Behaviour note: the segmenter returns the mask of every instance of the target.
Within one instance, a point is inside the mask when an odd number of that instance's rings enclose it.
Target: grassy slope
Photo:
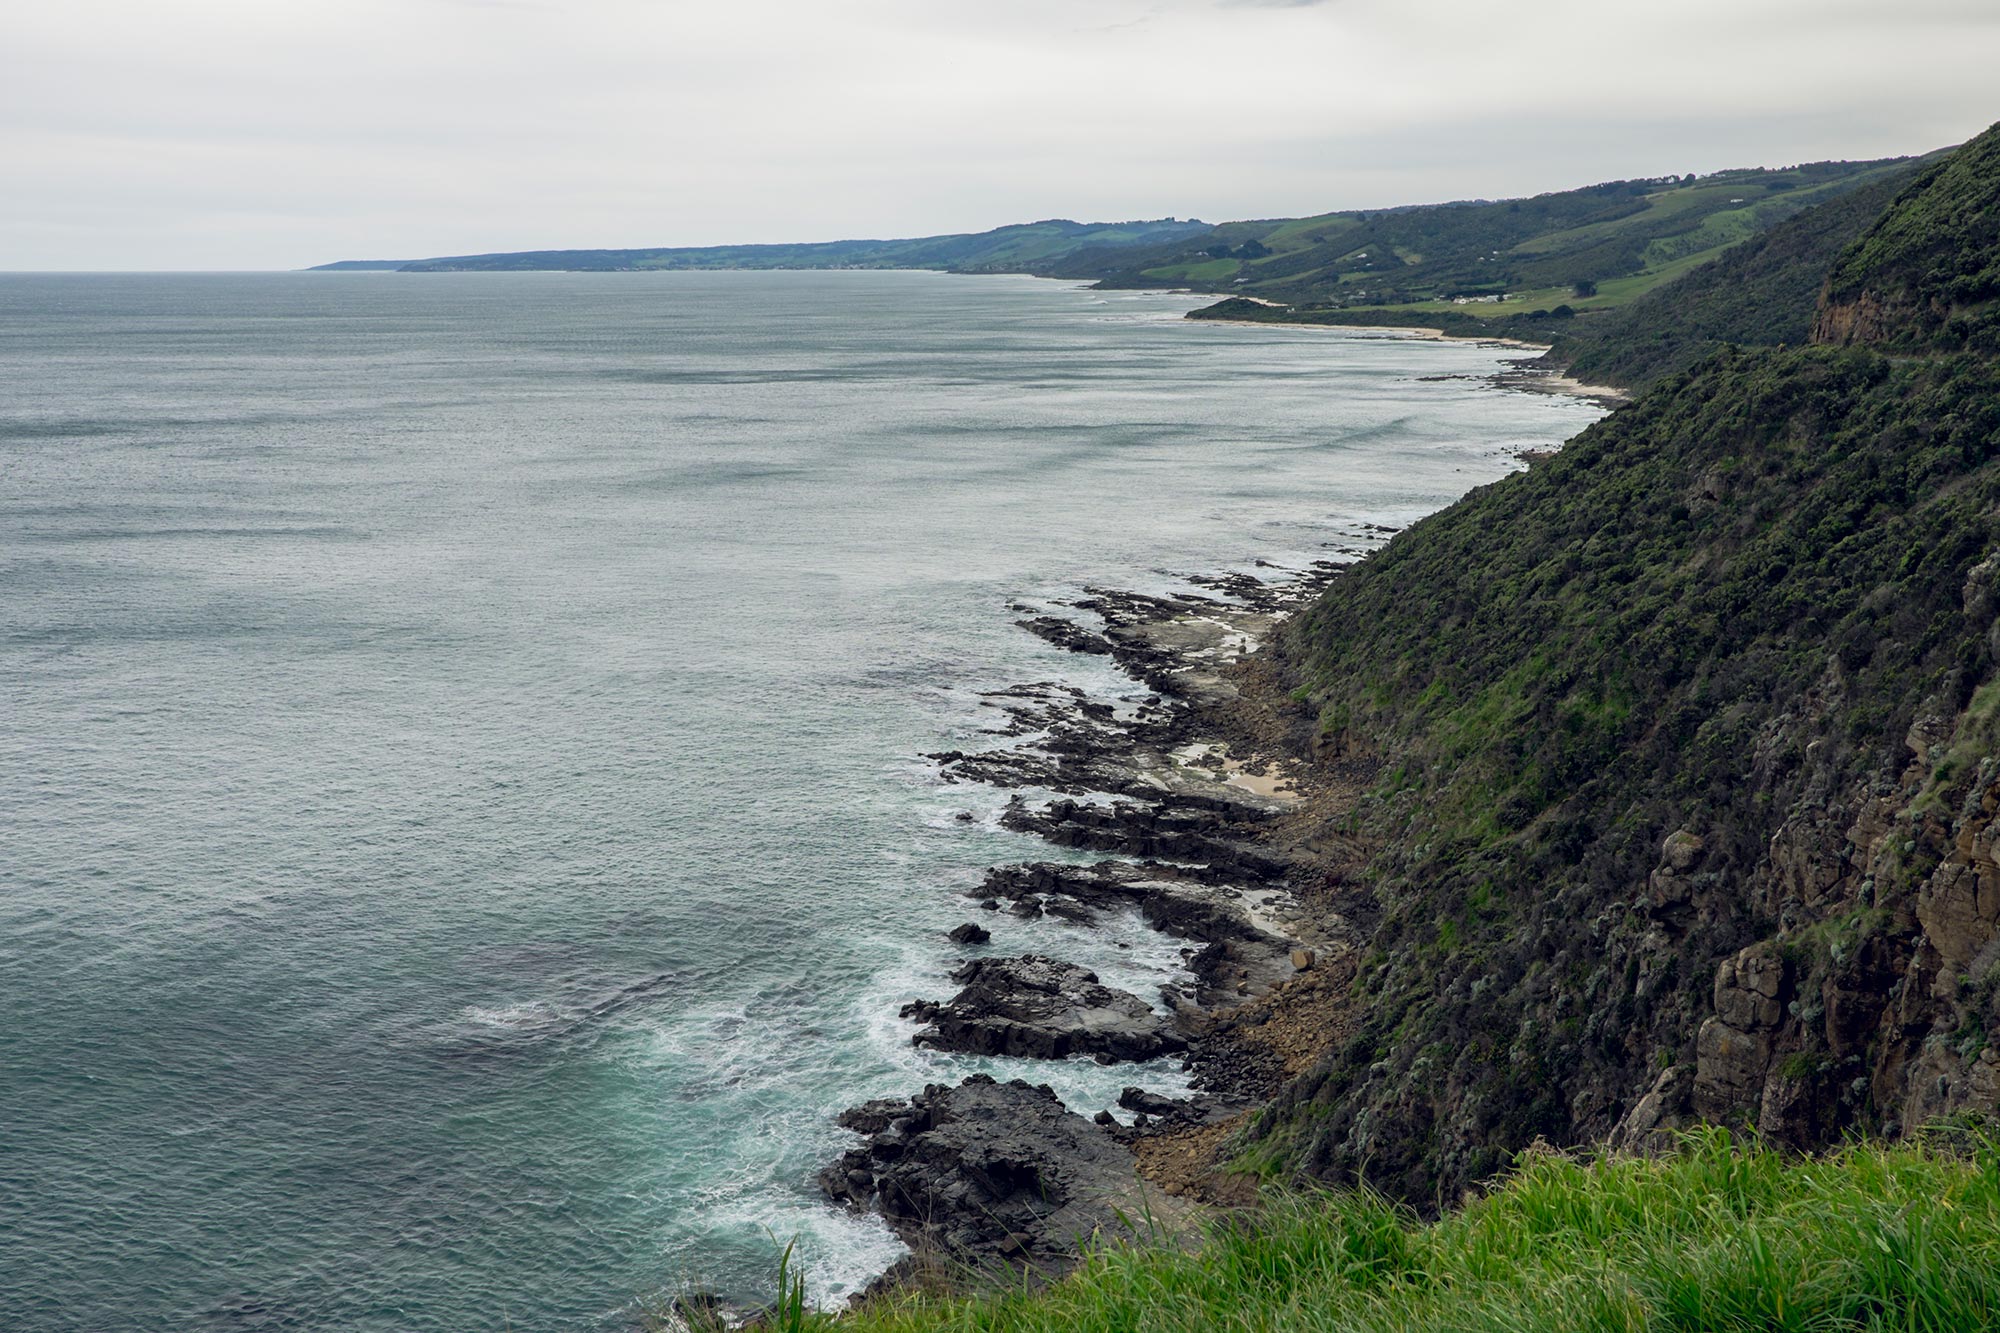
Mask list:
[[[1414,313],[1450,311],[1503,319],[1566,304],[1579,311],[1615,308],[1795,214],[1898,169],[1894,162],[1816,164],[1777,171],[1728,171],[1711,177],[1618,182],[1524,199],[1229,224],[1173,245],[1109,255],[1085,250],[1055,266],[1063,274],[1101,276],[1116,286],[1169,281],[1317,310],[1370,309]],[[1481,293],[1508,295],[1506,301],[1469,308],[1450,304],[1450,297]],[[1595,295],[1575,295],[1579,282],[1596,283]]]
[[[1558,1333],[1781,1333],[1839,1329],[1935,1333],[1993,1327],[2000,1318],[2000,1160],[1989,1151],[1956,1158],[1916,1148],[1852,1148],[1823,1161],[1789,1159],[1712,1134],[1690,1139],[1676,1157],[1583,1163],[1532,1155],[1494,1193],[1427,1227],[1374,1195],[1302,1195],[1266,1208],[1251,1226],[1225,1218],[1198,1247],[1115,1247],[1096,1252],[1077,1273],[1046,1290],[955,1299],[909,1298],[840,1317],[818,1315],[786,1301],[765,1328],[862,1333],[1138,1333],[1227,1330],[1237,1333]]]
[[[1518,303],[1469,307],[1428,304],[1389,308],[1272,307],[1232,298],[1195,313],[1194,318],[1248,319],[1258,322],[1436,327],[1456,336],[1520,338],[1548,342],[1569,373],[1589,383],[1641,389],[1727,346],[1756,347],[1807,343],[1826,269],[1861,235],[1918,172],[1913,165],[1887,174],[1804,210],[1710,259],[1704,251],[1670,262],[1669,271],[1605,283],[1578,318],[1521,315]]]
[[[1639,386],[1688,367],[1725,345],[1752,346],[1801,345],[1809,339],[1824,274],[1839,255],[1877,219],[1916,172],[1907,167],[1798,214],[1602,318],[1572,328],[1573,344],[1566,350],[1572,374],[1589,382]]]

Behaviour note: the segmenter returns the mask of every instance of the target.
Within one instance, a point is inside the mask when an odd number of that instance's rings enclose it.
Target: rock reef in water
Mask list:
[[[918,1256],[990,1256],[1021,1265],[1060,1269],[1089,1237],[1129,1229],[1120,1216],[1139,1218],[1167,1207],[1138,1181],[1133,1156],[1113,1130],[1068,1111],[1050,1088],[979,1075],[955,1087],[933,1085],[908,1101],[876,1100],[843,1112],[839,1123],[863,1135],[865,1141],[820,1174],[827,1195],[858,1209],[876,1210]]]
[[[1141,997],[1103,985],[1093,971],[1038,955],[1028,957],[972,960],[951,973],[964,988],[946,1003],[920,1001],[904,1007],[902,1015],[928,1024],[913,1039],[917,1045],[972,1054],[1057,1059],[1079,1054],[1094,1055],[1104,1062],[1143,1060],[1182,1049],[1186,1044],[1167,1018],[1153,1011]]]

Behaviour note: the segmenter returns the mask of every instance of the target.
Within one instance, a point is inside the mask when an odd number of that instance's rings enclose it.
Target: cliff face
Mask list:
[[[1986,221],[1966,201],[1975,186],[2000,205],[1992,134],[1919,181],[1838,265],[1820,321],[1864,346],[1718,355],[1598,424],[1548,463],[1483,490],[1403,534],[1296,620],[1282,649],[1325,762],[1366,776],[1367,793],[1338,817],[1339,832],[1370,847],[1365,864],[1330,868],[1320,896],[1328,915],[1367,923],[1353,998],[1359,1033],[1294,1082],[1253,1131],[1266,1153],[1333,1180],[1361,1177],[1416,1201],[1448,1200],[1535,1139],[1643,1146],[1662,1130],[1702,1119],[1748,1125],[1790,1145],[1824,1145],[1853,1130],[1896,1136],[1944,1115],[2000,1109],[2000,364],[1926,315],[1933,279],[1904,282],[1907,255],[1882,238],[1919,235],[1899,213]],[[1975,276],[2000,259],[2000,239],[1951,263]]]
[[[1989,131],[1946,158],[1925,168],[1859,240],[1841,256],[1827,277],[1813,331],[1815,343],[1843,346],[1865,344],[1908,353],[1971,349],[2000,352],[2000,133]]]
[[[1809,340],[1818,345],[1842,346],[1883,344],[1889,342],[1901,331],[1927,321],[1941,322],[1950,316],[1949,308],[1920,309],[1905,293],[1887,297],[1871,290],[1847,294],[1837,301],[1823,294],[1817,306]]]
[[[1908,761],[1902,773],[1868,782],[1824,774],[1844,788],[1833,801],[1797,807],[1773,835],[1768,859],[1745,887],[1766,903],[1780,930],[1721,960],[1714,974],[1711,1011],[1698,1028],[1687,1102],[1634,1107],[1617,1135],[1635,1143],[1674,1114],[1746,1120],[1780,1142],[1809,1146],[1825,1143],[1850,1125],[1903,1134],[1959,1112],[1993,1115],[2000,1107],[2000,1010],[1994,1002],[2000,985],[2000,780],[1993,723],[2000,687],[1987,685],[1967,708],[1949,716],[1935,702],[1914,721],[1904,740]],[[1991,600],[1993,560],[1968,580],[1967,600]],[[1655,901],[1673,898],[1672,878],[1655,872]]]

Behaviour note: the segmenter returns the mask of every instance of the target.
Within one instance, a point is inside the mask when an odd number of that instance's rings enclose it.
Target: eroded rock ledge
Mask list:
[[[918,1045],[973,1054],[1055,1059],[1086,1053],[1106,1062],[1146,1060],[1186,1048],[1172,1018],[1153,1011],[1141,997],[1103,985],[1092,971],[1042,956],[973,959],[951,973],[965,987],[946,1003],[921,1001],[905,1006],[900,1015],[928,1024],[913,1039]]]
[[[920,1260],[939,1255],[953,1262],[988,1257],[1050,1271],[1064,1267],[1090,1237],[1124,1231],[1125,1221],[1172,1207],[1138,1182],[1130,1150],[1112,1130],[1067,1110],[1049,1087],[975,1076],[956,1087],[932,1085],[908,1101],[874,1100],[843,1113],[839,1123],[863,1136],[864,1142],[821,1173],[820,1182],[830,1198],[881,1214]]]
[[[909,1101],[872,1101],[841,1116],[865,1141],[820,1176],[831,1199],[884,1217],[914,1255],[883,1281],[891,1284],[938,1260],[957,1270],[1002,1264],[1053,1272],[1073,1261],[1081,1241],[1162,1204],[1139,1179],[1133,1149],[1164,1132],[1216,1131],[1268,1095],[1298,1061],[1283,1037],[1246,1045],[1240,1033],[1271,1016],[1261,1000],[1283,987],[1343,985],[1352,971],[1326,967],[1321,950],[1345,927],[1337,915],[1316,912],[1312,948],[1302,944],[1293,877],[1318,873],[1274,831],[1304,799],[1294,770],[1244,725],[1239,663],[1291,608],[1317,593],[1339,568],[1324,562],[1293,582],[1273,585],[1243,574],[1196,581],[1226,596],[1154,596],[1094,589],[1072,606],[1099,619],[1101,630],[1059,614],[1025,615],[1022,626],[1066,650],[1111,658],[1155,693],[1119,708],[1068,686],[1044,682],[993,692],[983,701],[1003,715],[994,749],[933,754],[946,781],[973,781],[1043,795],[1010,799],[1002,825],[1063,847],[1117,854],[1088,866],[1041,861],[993,868],[971,896],[988,910],[1057,917],[1086,929],[1108,914],[1137,911],[1153,928],[1187,941],[1188,980],[1164,986],[1156,1002],[1104,985],[1093,972],[1051,956],[974,957],[951,974],[961,989],[949,999],[914,1001],[901,1014],[926,1025],[913,1036],[919,1045],[980,1055],[1137,1061],[1179,1053],[1198,1092],[1183,1100],[1129,1088],[1121,1101],[1135,1123],[1074,1115],[1047,1087],[975,1077],[957,1087],[933,1086]],[[976,942],[980,928],[969,923],[952,935],[960,943]]]

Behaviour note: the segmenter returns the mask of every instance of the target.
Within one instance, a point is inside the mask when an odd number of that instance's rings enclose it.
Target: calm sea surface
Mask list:
[[[945,941],[984,865],[1052,853],[993,824],[1001,793],[938,785],[920,752],[982,743],[981,689],[1061,677],[1116,695],[1125,683],[1010,626],[1009,600],[1065,597],[1089,581],[1165,589],[1179,573],[1324,558],[1375,522],[1403,525],[1594,419],[1589,405],[1478,384],[1505,353],[1462,344],[1181,322],[1190,299],[1016,279],[898,273],[656,275],[0,276],[0,1325],[9,1330],[590,1330],[628,1328],[640,1301],[693,1279],[750,1297],[769,1290],[778,1249],[796,1237],[819,1299],[850,1292],[900,1253],[885,1230],[822,1205],[810,1177],[844,1145],[829,1117],[848,1104],[983,1070],[1050,1081],[1087,1115],[1132,1081],[1173,1089],[1176,1069],[990,1062],[913,1051],[897,1005],[947,992]],[[1178,948],[1132,922],[1103,931],[994,921],[999,947],[1071,957],[1144,994],[1177,973]]]

